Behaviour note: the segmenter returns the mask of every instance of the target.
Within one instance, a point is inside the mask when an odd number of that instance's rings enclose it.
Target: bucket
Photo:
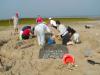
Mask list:
[[[73,56],[70,54],[64,54],[63,59],[63,63],[66,64],[70,63],[71,64],[75,64],[75,61],[74,56]]]

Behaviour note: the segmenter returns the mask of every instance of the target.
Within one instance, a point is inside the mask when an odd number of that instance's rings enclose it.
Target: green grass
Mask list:
[[[11,21],[8,20],[0,20],[0,26],[9,26],[11,24],[9,22]]]
[[[55,20],[60,20],[62,22],[66,22],[64,23],[69,22],[83,21],[91,21],[95,19],[83,18],[52,18]],[[19,24],[23,24],[21,25],[26,24],[36,24],[36,21],[35,20],[37,19],[33,18],[22,18],[24,19],[19,19]],[[11,19],[9,20],[0,20],[0,26],[8,26],[13,25],[13,21]],[[44,18],[44,21],[47,23],[50,21],[46,18]]]
[[[62,22],[69,22],[82,21],[90,21],[94,19],[84,18],[55,18],[55,20],[60,20]]]

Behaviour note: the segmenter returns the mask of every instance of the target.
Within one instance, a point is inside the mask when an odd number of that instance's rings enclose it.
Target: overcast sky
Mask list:
[[[40,15],[44,17],[51,17],[49,16],[53,17],[51,16],[58,17],[65,17],[70,16],[68,17],[72,16],[70,17],[75,16],[100,16],[100,0],[0,0],[0,19],[5,19],[10,18],[17,12],[15,11],[19,11],[21,19],[23,17],[31,17],[29,18],[36,17],[38,15]]]

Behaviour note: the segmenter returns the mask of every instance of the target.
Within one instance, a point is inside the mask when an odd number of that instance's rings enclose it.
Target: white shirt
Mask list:
[[[58,30],[60,31],[60,35],[64,36],[64,35],[68,33],[68,32],[65,26],[61,24],[58,26]]]
[[[18,19],[15,15],[13,18],[12,16],[14,27],[14,28],[17,27],[18,23]]]
[[[35,26],[35,32],[38,33],[45,33],[45,31],[46,29],[49,33],[50,31],[50,30],[47,25],[43,24],[45,23],[41,23]]]
[[[57,26],[56,22],[54,20],[50,20],[50,24],[54,26]]]

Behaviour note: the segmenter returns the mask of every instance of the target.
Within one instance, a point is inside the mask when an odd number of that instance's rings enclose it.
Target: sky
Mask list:
[[[36,15],[41,15],[43,17],[71,17],[88,16],[92,17],[90,16],[100,16],[100,0],[0,0],[0,19],[8,19],[15,15],[16,12],[18,11],[20,14],[20,18],[33,18],[38,16]]]

